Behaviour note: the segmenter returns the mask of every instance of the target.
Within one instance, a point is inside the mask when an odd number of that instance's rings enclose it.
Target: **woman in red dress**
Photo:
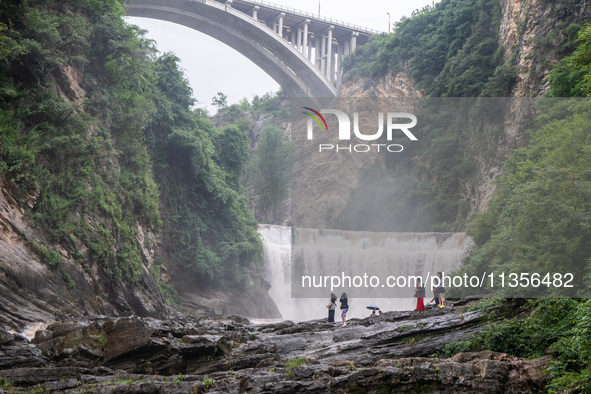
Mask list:
[[[417,299],[416,311],[421,312],[421,311],[425,311],[424,300],[425,293],[425,289],[421,284],[421,279],[419,278],[415,293],[415,296]]]

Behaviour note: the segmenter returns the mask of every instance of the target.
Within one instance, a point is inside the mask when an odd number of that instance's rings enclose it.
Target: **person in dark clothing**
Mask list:
[[[326,307],[328,308],[328,322],[334,322],[335,311],[336,307],[337,296],[333,293],[331,293],[331,297],[329,303]]]
[[[439,284],[440,286],[435,286],[432,288],[433,294],[433,300],[432,298],[431,302],[435,301],[435,307],[439,307],[440,303],[440,295],[439,293],[441,286],[441,282]],[[441,272],[437,272],[437,277],[438,275],[440,282],[441,280],[442,273]]]
[[[439,277],[439,285],[436,289],[437,295],[437,305],[440,309],[445,307],[445,301],[444,297],[445,289],[443,285],[443,283],[442,272],[437,272],[437,276]]]
[[[346,320],[346,315],[349,309],[347,293],[343,292],[339,301],[341,302],[340,309],[342,310],[341,317],[343,324],[342,326],[344,327],[347,325]]]
[[[430,302],[430,303],[434,302],[435,306],[438,306],[439,304],[439,296],[437,292],[437,287],[433,287],[432,289],[433,293],[433,297]]]

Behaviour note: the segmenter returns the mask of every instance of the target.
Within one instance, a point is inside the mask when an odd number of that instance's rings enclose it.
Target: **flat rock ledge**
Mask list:
[[[379,317],[350,321],[346,327],[320,320],[296,323],[290,321],[258,325],[236,316],[214,319],[207,317],[181,317],[171,320],[133,317],[123,318],[97,318],[90,320],[55,323],[36,333],[31,342],[21,335],[0,330],[0,393],[43,392],[93,393],[274,393],[313,392],[349,393],[353,392],[376,393],[390,392],[405,393],[427,392],[446,393],[534,393],[542,390],[550,376],[543,372],[550,359],[522,360],[505,354],[492,352],[462,353],[447,359],[437,357],[437,353],[447,342],[466,339],[481,330],[486,320],[482,311],[467,312],[453,307],[420,314],[413,312],[389,312]]]

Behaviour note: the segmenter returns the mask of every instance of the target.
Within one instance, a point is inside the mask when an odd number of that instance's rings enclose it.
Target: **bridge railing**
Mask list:
[[[304,11],[269,2],[260,0],[248,0],[251,2],[275,8],[293,13],[302,16],[311,17],[318,20],[322,20],[328,23],[335,24],[366,32],[373,34],[377,34],[381,33],[377,30],[367,28],[330,18],[322,17],[318,15]]]
[[[294,14],[304,17],[312,18],[316,20],[320,20],[328,23],[333,24],[352,29],[357,31],[364,32],[370,34],[380,34],[381,32],[377,30],[371,29],[346,22],[330,18],[322,17],[313,13],[311,13],[293,8],[270,2],[261,0],[248,0],[248,2],[272,8],[283,11],[287,11]],[[219,2],[224,2],[224,0],[215,0]]]

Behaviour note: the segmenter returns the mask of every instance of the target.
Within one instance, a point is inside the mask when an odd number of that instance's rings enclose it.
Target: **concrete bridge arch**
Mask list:
[[[197,30],[222,42],[239,52],[257,65],[269,75],[293,97],[332,97],[336,96],[341,74],[340,70],[343,57],[368,40],[369,36],[375,32],[335,21],[279,6],[242,0],[131,0],[126,7],[128,16],[144,17],[172,22]]]

